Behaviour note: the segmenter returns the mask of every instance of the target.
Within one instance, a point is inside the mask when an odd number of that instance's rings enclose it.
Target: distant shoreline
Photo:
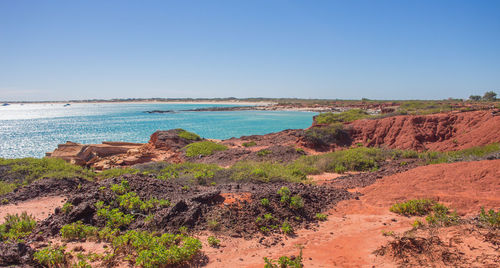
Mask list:
[[[97,100],[95,101],[0,101],[0,103],[17,104],[95,104],[99,103],[112,104],[114,103],[119,104],[127,103],[148,104],[185,104],[208,104],[231,105],[248,105],[263,106],[276,105],[276,102],[262,101],[250,102],[252,101],[211,101],[207,100],[199,101],[173,101],[163,100],[159,101],[151,100],[144,100],[130,101],[122,100],[118,101],[106,100]]]

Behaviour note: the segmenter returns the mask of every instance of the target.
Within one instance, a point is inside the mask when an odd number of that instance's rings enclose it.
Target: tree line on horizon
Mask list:
[[[493,101],[497,100],[497,93],[496,93],[493,91],[488,91],[487,93],[486,91],[482,97],[479,95],[471,95],[469,98],[469,100],[474,101]]]

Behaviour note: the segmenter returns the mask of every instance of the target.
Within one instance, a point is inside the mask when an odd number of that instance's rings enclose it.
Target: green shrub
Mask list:
[[[4,223],[0,225],[0,241],[17,241],[31,234],[32,231],[36,225],[36,221],[35,221],[33,216],[27,214],[27,212],[23,212],[21,215],[15,214],[16,215],[7,214],[4,219],[5,219]]]
[[[74,240],[84,240],[90,237],[98,238],[99,234],[98,228],[97,228],[93,226],[85,225],[80,221],[78,221],[73,223],[65,225],[61,228],[60,233],[63,239],[71,241]]]
[[[128,191],[130,187],[128,181],[126,180],[122,180],[120,184],[112,184],[111,186],[111,190],[117,194],[120,195],[124,194]]]
[[[68,260],[70,256],[70,254],[66,252],[64,247],[60,247],[56,248],[49,246],[35,252],[33,256],[33,257],[36,261],[42,265],[49,267],[65,267],[68,262]]]
[[[304,267],[303,263],[302,262],[303,257],[302,256],[302,250],[301,250],[299,255],[293,259],[286,256],[282,256],[277,260],[270,259],[264,256],[264,260],[265,264],[264,268],[300,268]]]
[[[343,129],[343,125],[339,123],[340,124],[333,124],[328,126],[314,127],[309,129],[304,132],[304,140],[309,143],[315,146],[326,146],[333,143],[337,143],[347,141],[349,137],[348,133]]]
[[[2,181],[0,181],[0,196],[11,192],[19,186],[15,183],[9,183]]]
[[[117,178],[123,175],[128,174],[136,174],[140,171],[138,169],[132,168],[112,168],[114,169],[110,169],[102,171],[98,176],[101,178],[105,179],[108,178]]]
[[[231,179],[237,181],[257,181],[266,182],[275,181],[298,182],[302,182],[307,179],[305,174],[299,169],[295,166],[291,165],[284,165],[276,163],[264,162],[241,161],[238,162],[228,169]]]
[[[208,156],[213,154],[214,152],[227,150],[227,147],[224,145],[209,141],[200,141],[202,142],[198,142],[192,143],[184,147],[186,154],[186,156],[191,157],[196,157],[201,155],[204,156]]]
[[[73,209],[73,204],[69,202],[66,202],[63,206],[61,210],[64,214],[66,214],[70,213]]]
[[[208,228],[213,231],[218,230],[220,228],[220,224],[217,220],[213,219],[207,221]]]
[[[113,209],[110,209],[109,206],[104,206],[106,207],[99,208],[97,212],[98,217],[99,217],[103,218],[107,220],[106,225],[107,227],[114,228],[118,228],[122,227],[127,226],[134,220],[134,215],[128,214],[126,214],[122,212],[117,208]]]
[[[88,169],[83,168],[79,166],[68,163],[61,159],[53,158],[40,158],[42,159],[34,158],[10,159],[4,159],[0,158],[0,166],[10,166],[10,170],[9,173],[24,178],[24,180],[19,182],[20,183],[28,184],[36,180],[44,178],[54,178],[58,179],[65,178],[73,178],[78,177],[91,180],[95,177],[95,173]]]
[[[392,206],[391,205],[390,211],[399,214],[407,216],[411,216],[420,215],[418,216],[426,215],[431,212],[433,207],[436,203],[436,202],[431,200],[425,199],[421,199],[417,200],[409,200],[406,202],[401,203],[397,203]]]
[[[209,236],[207,239],[208,244],[212,247],[216,248],[220,246],[220,240],[218,239],[214,236]]]
[[[289,203],[291,198],[290,195],[291,193],[288,187],[284,186],[282,186],[277,192],[280,196],[280,201],[283,203]]]
[[[260,200],[261,204],[265,207],[267,207],[271,204],[270,203],[269,199],[265,198],[264,198]]]
[[[173,179],[178,178],[195,179],[200,184],[206,184],[207,180],[213,178],[217,171],[222,170],[222,168],[214,164],[205,164],[201,163],[183,162],[185,163],[170,164],[160,170],[158,174],[157,178],[162,179]]]
[[[294,231],[293,228],[288,221],[289,220],[285,220],[282,225],[281,228],[281,232],[282,230],[283,234],[288,235],[293,234]]]
[[[320,221],[326,221],[327,219],[327,215],[325,214],[320,213],[316,213],[315,218]]]
[[[481,211],[479,217],[479,219],[480,221],[489,225],[493,227],[498,228],[500,227],[500,209],[496,212],[492,209],[490,209],[487,213],[484,208],[483,206],[481,209]]]
[[[264,150],[261,150],[256,153],[258,155],[256,156],[263,157],[272,153],[272,151],[267,149],[262,149]]]
[[[459,223],[460,219],[456,212],[448,213],[447,209],[446,212],[434,212],[429,215],[426,217],[426,221],[431,225],[438,226],[447,226],[454,225]]]
[[[180,130],[178,133],[178,135],[179,137],[187,140],[196,141],[200,141],[201,139],[201,137],[195,133],[184,130]]]
[[[245,142],[241,144],[245,147],[251,147],[256,145],[256,142],[255,141],[251,141],[249,142]]]
[[[182,235],[177,235],[166,233],[159,236],[153,234],[145,231],[136,231],[132,230],[115,238],[113,242],[113,246],[117,252],[132,253],[136,253],[135,263],[137,266],[148,267],[163,267],[171,265],[176,265],[185,263],[193,259],[200,251],[202,246],[200,241],[194,238]]]
[[[349,122],[370,117],[370,116],[366,111],[359,109],[353,109],[340,113],[333,113],[329,112],[320,114],[315,117],[314,116],[314,121],[318,124],[327,124],[342,123]]]
[[[297,195],[290,197],[290,208],[297,210],[303,208],[304,206],[304,202],[302,198],[298,195]]]

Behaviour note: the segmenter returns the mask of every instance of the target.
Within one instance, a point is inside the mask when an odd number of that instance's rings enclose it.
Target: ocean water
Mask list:
[[[6,106],[0,106],[0,158],[43,157],[46,152],[54,150],[58,144],[68,141],[83,143],[99,143],[106,141],[147,142],[151,134],[158,130],[166,130],[174,128],[182,128],[196,133],[205,138],[224,139],[246,135],[263,134],[289,129],[310,127],[312,118],[316,113],[310,112],[288,111],[238,111],[216,112],[183,112],[179,110],[219,106],[235,106],[233,105],[198,104],[170,104],[132,103],[92,103],[90,104],[73,104],[65,108],[63,104],[13,104]],[[151,110],[174,110],[176,113],[154,114],[144,113]]]

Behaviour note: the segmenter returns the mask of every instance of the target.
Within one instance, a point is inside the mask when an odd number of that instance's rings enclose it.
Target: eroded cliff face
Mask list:
[[[317,154],[347,148],[354,144],[400,149],[446,151],[458,150],[500,142],[500,113],[493,111],[475,111],[468,112],[413,116],[395,116],[379,119],[368,119],[358,120],[344,125],[343,133],[346,137],[335,142],[330,142],[323,147],[313,146],[304,139],[305,135],[303,130],[285,130],[280,132],[263,135],[244,136],[240,138],[232,138],[220,142],[228,147],[228,149],[203,158],[189,158],[189,161],[217,164],[223,166],[229,166],[241,160],[258,160],[287,161],[295,159],[303,154]],[[178,136],[181,130],[176,129],[165,131],[158,131],[152,134],[148,143],[144,144],[117,142],[108,142],[86,145],[69,142],[59,145],[55,151],[46,155],[50,157],[56,157],[80,165],[92,167],[99,170],[122,166],[127,166],[154,161],[165,161],[175,163],[183,162],[187,159],[184,154],[182,148],[196,140],[191,140]],[[261,150],[267,150],[271,152],[267,158],[254,156]],[[246,147],[242,144],[251,141],[255,142],[255,146]],[[320,128],[326,126],[314,125],[310,128]],[[295,148],[303,148],[303,152]]]
[[[458,150],[500,142],[500,115],[494,111],[477,111],[473,112],[452,113],[416,116],[396,116],[373,120],[367,119],[355,121],[344,126],[349,130],[353,143],[361,143],[366,146],[384,146],[390,148],[420,150],[418,151],[428,150],[447,151]]]
[[[178,136],[179,131],[178,128],[166,131],[158,131],[152,134],[149,142],[145,144],[139,143],[115,142],[104,142],[101,144],[91,144],[87,145],[70,142],[58,145],[58,148],[52,152],[47,153],[47,157],[60,158],[72,163],[79,165],[92,167],[98,170],[107,169],[119,166],[126,166],[153,161],[159,161],[180,162],[182,156],[179,150],[193,141],[182,138]]]

